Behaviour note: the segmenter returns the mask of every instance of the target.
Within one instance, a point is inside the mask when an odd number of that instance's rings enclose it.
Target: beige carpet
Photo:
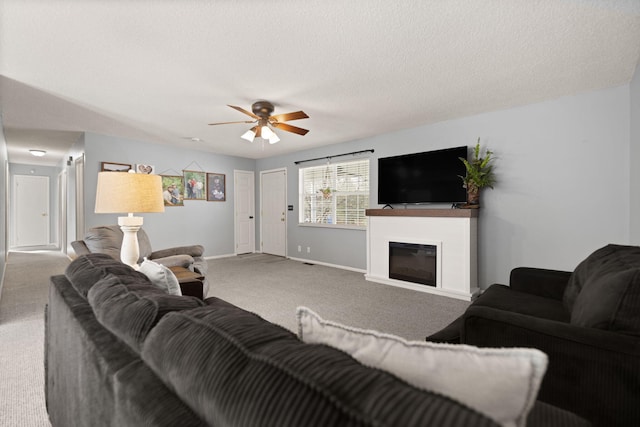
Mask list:
[[[45,407],[44,392],[44,368],[43,364],[44,342],[44,308],[48,298],[48,284],[50,275],[62,273],[68,264],[68,259],[62,253],[46,251],[25,253],[13,252],[9,254],[0,301],[0,427],[26,426],[50,426]]]
[[[469,304],[464,301],[366,281],[362,273],[316,265],[311,265],[275,256],[260,254],[250,254],[229,258],[209,260],[209,296],[217,296],[243,308],[254,312],[297,333],[295,310],[297,306],[307,306],[326,319],[357,327],[395,334],[411,340],[423,340],[426,336],[439,330],[461,315]]]

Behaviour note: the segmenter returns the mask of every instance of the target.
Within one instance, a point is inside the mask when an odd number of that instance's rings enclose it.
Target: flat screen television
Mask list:
[[[378,204],[385,204],[453,203],[466,201],[466,191],[462,186],[462,181],[460,177],[465,175],[465,167],[460,158],[467,158],[467,146],[457,147],[378,159]]]

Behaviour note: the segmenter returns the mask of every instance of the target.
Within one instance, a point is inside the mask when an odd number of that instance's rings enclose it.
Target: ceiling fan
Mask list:
[[[307,134],[309,130],[283,123],[287,121],[309,118],[307,114],[302,111],[273,115],[274,107],[272,103],[263,100],[253,103],[251,107],[252,113],[238,106],[228,105],[230,107],[253,118],[255,120],[214,123],[208,125],[216,125],[240,123],[255,123],[257,124],[240,137],[249,141],[252,143],[255,137],[260,137],[269,141],[269,143],[274,144],[280,140],[271,127],[301,135]]]

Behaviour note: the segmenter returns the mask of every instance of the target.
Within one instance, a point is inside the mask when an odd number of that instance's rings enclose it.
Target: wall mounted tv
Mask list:
[[[467,158],[467,146],[457,147],[378,159],[378,204],[386,204],[454,203],[466,201],[466,190],[462,186],[462,181],[459,176],[465,176],[465,167],[459,158]]]

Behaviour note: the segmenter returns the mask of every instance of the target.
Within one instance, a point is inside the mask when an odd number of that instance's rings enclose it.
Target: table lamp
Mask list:
[[[95,213],[127,213],[128,217],[118,217],[118,224],[123,232],[123,240],[121,248],[121,261],[134,268],[138,267],[137,263],[139,256],[139,246],[137,236],[137,232],[143,224],[143,218],[134,216],[134,213],[141,213],[164,212],[161,176],[157,175],[116,172],[99,172],[98,177],[96,195]]]

